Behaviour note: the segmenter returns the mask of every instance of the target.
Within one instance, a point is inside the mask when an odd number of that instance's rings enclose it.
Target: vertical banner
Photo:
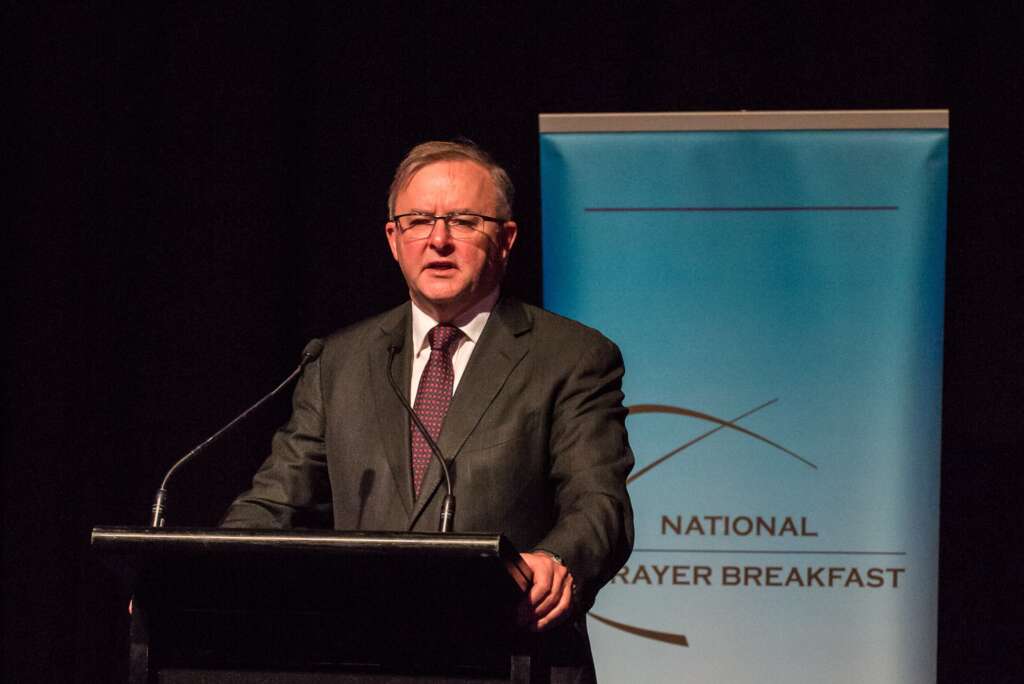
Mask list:
[[[626,364],[627,426],[638,463],[628,484],[636,512],[636,547],[626,567],[601,593],[588,621],[600,679],[609,682],[935,682],[936,663],[940,426],[948,125],[946,111],[884,112],[591,115],[541,115],[544,306],[599,329],[621,346]]]

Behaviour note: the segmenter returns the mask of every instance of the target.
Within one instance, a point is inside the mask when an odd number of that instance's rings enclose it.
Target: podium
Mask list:
[[[515,628],[515,610],[529,582],[529,570],[507,539],[498,535],[287,531],[168,528],[94,527],[91,547],[127,578],[134,594],[130,636],[130,684],[222,683],[311,684],[342,682],[533,682],[531,639]]]

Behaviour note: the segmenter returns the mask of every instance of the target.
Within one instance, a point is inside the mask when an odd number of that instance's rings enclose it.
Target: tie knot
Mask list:
[[[432,328],[428,333],[428,339],[432,351],[441,351],[448,353],[453,343],[461,337],[462,333],[458,328],[452,325],[444,324],[440,324]]]

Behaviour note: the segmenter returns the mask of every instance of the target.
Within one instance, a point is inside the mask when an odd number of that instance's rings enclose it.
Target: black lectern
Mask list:
[[[515,627],[515,608],[528,584],[529,570],[505,538],[498,535],[226,530],[218,529],[96,528],[92,532],[92,547],[129,577],[134,595],[130,642],[130,680],[132,684],[203,682],[319,683],[324,682],[531,682],[530,638],[520,638]]]

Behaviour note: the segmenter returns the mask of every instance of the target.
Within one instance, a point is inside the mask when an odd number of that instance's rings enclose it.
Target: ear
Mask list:
[[[397,248],[397,244],[399,235],[395,221],[388,221],[385,225],[385,229],[387,238],[392,255],[397,262],[399,258]]]
[[[518,227],[514,221],[506,221],[503,225],[499,241],[500,251],[500,255],[503,261],[506,261],[516,240]]]

